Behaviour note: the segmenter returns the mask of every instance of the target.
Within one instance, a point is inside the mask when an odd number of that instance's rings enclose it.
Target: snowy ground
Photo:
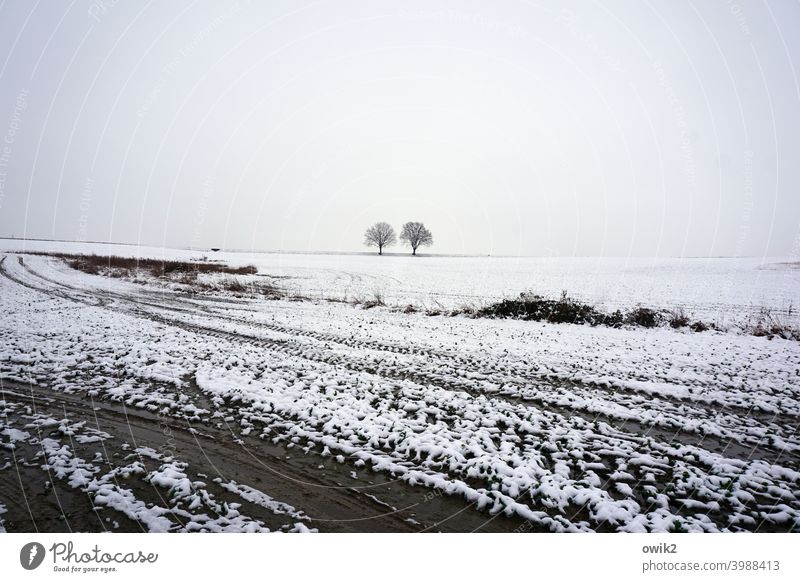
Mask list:
[[[368,299],[378,292],[391,305],[412,304],[423,308],[480,306],[527,291],[556,297],[564,290],[574,297],[607,309],[626,309],[639,304],[658,309],[682,308],[691,316],[724,328],[752,320],[762,308],[768,308],[785,323],[800,325],[800,261],[788,258],[696,258],[674,259],[624,258],[548,258],[458,257],[390,255],[379,257],[372,255],[250,253],[207,252],[128,245],[110,245],[95,243],[65,243],[0,239],[0,250],[56,251],[75,253],[185,259],[206,257],[225,261],[233,265],[255,265],[260,273],[273,276],[286,290],[305,296],[341,299]]]
[[[800,342],[715,332],[694,333],[667,329],[620,329],[408,314],[381,308],[366,310],[346,304],[184,294],[160,287],[82,274],[53,258],[6,253],[0,266],[0,509],[0,525],[9,531],[73,529],[291,531],[531,531],[800,530]],[[767,301],[790,300],[797,291],[797,271],[787,267],[761,268],[741,260],[719,277],[751,280]],[[659,286],[661,301],[701,280],[703,271],[674,267],[670,293]],[[732,283],[703,305],[734,305],[756,295],[755,286],[737,297]],[[254,262],[264,274],[274,274],[281,256],[260,255]],[[467,259],[436,258],[460,273]],[[312,281],[334,277],[318,266],[308,269]],[[774,296],[767,293],[766,281],[784,281]],[[317,259],[322,262],[368,260],[357,257]]]

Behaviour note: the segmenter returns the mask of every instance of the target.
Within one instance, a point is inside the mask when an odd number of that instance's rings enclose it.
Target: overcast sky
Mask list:
[[[359,251],[366,226],[383,219],[398,228],[407,220],[424,221],[434,234],[433,252],[517,255],[702,256],[730,255],[787,256],[800,252],[800,3],[792,1],[529,2],[525,1],[437,2],[225,2],[63,1],[5,0],[0,11],[0,235],[236,249]]]

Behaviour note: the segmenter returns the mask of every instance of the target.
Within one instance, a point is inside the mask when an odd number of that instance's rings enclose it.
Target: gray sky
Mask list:
[[[365,227],[381,219],[400,227],[405,220],[424,221],[434,234],[433,252],[522,255],[757,255],[788,256],[800,252],[800,4],[794,1],[588,2],[463,1],[459,2],[139,2],[110,0],[49,2],[6,0],[0,7],[0,235],[228,248],[345,251],[360,250]]]

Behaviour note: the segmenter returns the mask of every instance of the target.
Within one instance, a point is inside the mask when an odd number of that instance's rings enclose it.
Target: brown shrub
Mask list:
[[[223,263],[203,261],[189,261],[142,259],[130,257],[110,256],[91,254],[86,255],[59,253],[30,253],[54,256],[63,259],[73,268],[91,274],[108,274],[114,276],[128,276],[132,273],[139,272],[149,272],[152,276],[159,277],[174,274],[222,273],[236,275],[248,275],[257,273],[257,268],[252,265],[233,267]]]

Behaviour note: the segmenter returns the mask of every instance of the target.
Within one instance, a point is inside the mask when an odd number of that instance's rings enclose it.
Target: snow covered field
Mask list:
[[[800,529],[800,343],[783,339],[669,329],[625,329],[425,315],[327,302],[274,300],[223,295],[198,295],[76,272],[56,258],[6,253],[0,266],[0,509],[0,526],[9,531],[81,529],[247,531],[719,531]],[[421,303],[517,293],[523,287],[556,294],[561,288],[611,304],[688,305],[693,309],[736,314],[746,305],[797,305],[799,269],[747,260],[614,261],[578,260],[241,254],[226,257],[320,293],[368,293],[378,284],[391,302],[405,303],[415,288]],[[40,243],[50,250],[123,254],[123,250]],[[171,256],[197,256],[192,251],[176,251]]]
[[[684,308],[688,315],[723,327],[743,323],[767,307],[785,323],[800,324],[800,263],[788,258],[690,258],[684,259],[608,258],[460,257],[389,255],[378,257],[373,254],[357,255],[205,252],[129,245],[108,245],[96,243],[69,243],[0,239],[0,250],[52,251],[184,260],[206,257],[236,265],[255,265],[261,273],[277,277],[277,283],[292,292],[305,296],[353,300],[381,295],[389,305],[413,304],[422,308],[480,306],[527,291],[556,297],[564,290],[574,297],[607,309],[626,309],[639,304],[658,309]]]

